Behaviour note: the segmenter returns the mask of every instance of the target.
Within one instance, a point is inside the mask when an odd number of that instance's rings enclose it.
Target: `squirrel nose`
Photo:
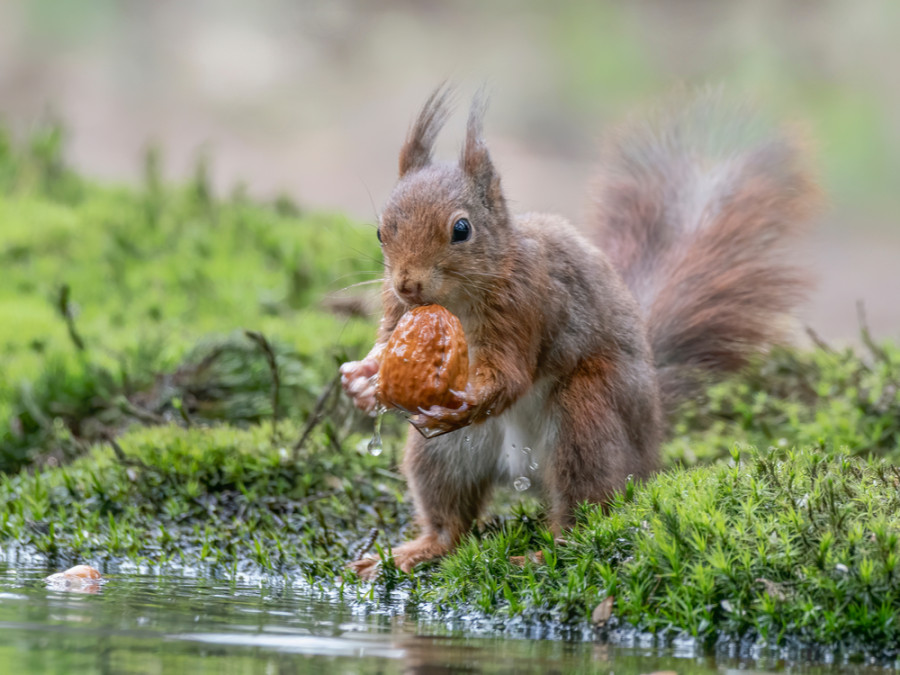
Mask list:
[[[403,300],[411,304],[421,304],[423,300],[422,294],[423,288],[423,284],[418,281],[414,282],[408,279],[402,279],[396,290]]]

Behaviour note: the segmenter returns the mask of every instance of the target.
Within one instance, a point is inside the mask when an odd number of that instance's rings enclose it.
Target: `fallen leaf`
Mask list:
[[[756,578],[755,581],[764,585],[767,595],[779,601],[783,601],[786,600],[786,594],[781,584],[772,581],[764,578]]]
[[[592,613],[591,618],[592,623],[598,628],[602,628],[608,621],[611,616],[615,599],[612,595],[608,596],[595,607]]]
[[[510,556],[509,561],[510,563],[519,567],[525,567],[526,562],[530,560],[533,564],[541,565],[545,564],[545,559],[542,551],[539,551],[530,553],[526,556]]]

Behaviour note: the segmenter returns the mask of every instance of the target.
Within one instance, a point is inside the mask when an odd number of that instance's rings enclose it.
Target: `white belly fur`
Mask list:
[[[546,405],[552,382],[545,380],[535,383],[531,390],[498,418],[497,423],[502,432],[496,467],[496,480],[501,483],[505,481],[514,482],[519,476],[529,479],[532,489],[540,486],[542,473],[545,469],[557,437],[558,425],[556,416]]]
[[[429,443],[429,451],[443,454],[449,469],[463,479],[476,480],[488,474],[496,485],[512,487],[517,478],[526,477],[532,490],[539,487],[557,436],[558,418],[546,404],[553,382],[544,380],[534,384],[530,391],[499,416],[492,417],[483,423],[434,438]]]

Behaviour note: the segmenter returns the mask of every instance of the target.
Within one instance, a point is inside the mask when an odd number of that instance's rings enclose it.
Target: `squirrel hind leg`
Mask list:
[[[615,493],[624,490],[629,477],[644,478],[658,468],[658,450],[662,434],[662,418],[656,385],[651,369],[597,356],[585,359],[574,372],[560,384],[559,397],[561,408],[560,433],[547,481],[551,526],[557,534],[573,526],[576,506],[586,502],[607,505]]]
[[[450,552],[467,533],[478,516],[490,493],[492,477],[486,470],[479,472],[472,463],[465,472],[459,472],[459,455],[439,446],[454,443],[445,436],[426,440],[416,431],[410,430],[405,450],[402,470],[406,477],[413,499],[417,522],[421,532],[418,537],[393,548],[392,557],[397,568],[408,573],[418,564],[437,559]],[[379,573],[379,559],[363,558],[348,565],[363,578],[371,579]]]

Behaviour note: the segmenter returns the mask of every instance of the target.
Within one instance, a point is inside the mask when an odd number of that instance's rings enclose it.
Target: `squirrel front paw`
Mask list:
[[[380,363],[373,358],[368,357],[360,361],[347,362],[341,365],[340,370],[342,387],[357,408],[368,414],[373,416],[377,403],[374,377],[378,372]]]
[[[427,409],[420,407],[417,414],[411,417],[408,421],[421,431],[429,433],[444,433],[462,428],[472,423],[479,406],[475,405],[471,393],[451,391],[457,398],[458,405],[454,407],[432,406]]]

